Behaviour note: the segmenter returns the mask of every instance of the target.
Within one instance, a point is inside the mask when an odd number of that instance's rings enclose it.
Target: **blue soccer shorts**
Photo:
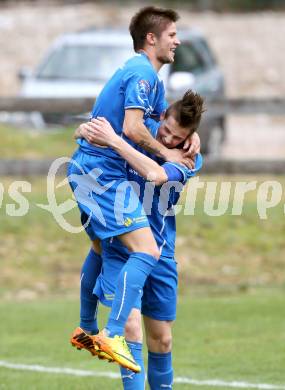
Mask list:
[[[101,240],[120,235],[144,227],[150,227],[142,205],[139,199],[139,187],[137,183],[130,183],[127,179],[127,173],[125,167],[125,161],[119,157],[113,157],[90,155],[80,150],[80,147],[74,154],[68,168],[67,172],[68,180],[77,202],[81,215],[81,222],[92,241],[98,238]]]
[[[141,310],[142,314],[153,319],[161,321],[172,321],[176,319],[177,295],[177,286],[178,282],[177,267],[176,261],[172,258],[160,257],[159,261],[147,279],[143,290],[143,294]]]
[[[134,307],[141,310],[142,314],[153,319],[163,321],[170,321],[175,320],[176,316],[178,275],[177,274],[177,263],[173,258],[161,257],[148,277],[144,286],[142,294],[135,303]],[[102,254],[103,264],[101,273],[98,278],[93,292],[99,299],[102,304],[110,307],[114,298],[114,293],[116,288],[118,276],[129,256],[128,250],[116,239],[106,240],[102,243]]]

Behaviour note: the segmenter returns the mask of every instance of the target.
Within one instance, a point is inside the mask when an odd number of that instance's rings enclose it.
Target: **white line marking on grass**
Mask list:
[[[107,372],[94,371],[82,370],[70,368],[48,367],[37,365],[16,364],[3,361],[0,361],[0,367],[19,370],[39,372],[49,373],[56,374],[64,374],[83,377],[86,376],[105,377],[113,379],[117,379],[121,377],[119,373]]]
[[[121,374],[109,371],[107,372],[98,371],[82,370],[70,368],[48,367],[37,365],[15,364],[0,360],[0,367],[11,369],[48,373],[55,374],[62,374],[83,377],[93,376],[94,377],[102,377],[112,379],[117,379],[121,378]],[[244,388],[248,389],[250,388],[254,389],[269,390],[285,390],[285,385],[261,384],[248,383],[248,382],[235,381],[227,382],[223,380],[214,379],[212,380],[198,380],[192,379],[188,377],[177,377],[174,379],[174,383],[179,384],[189,384],[199,386],[219,387]]]
[[[285,385],[262,384],[257,384],[245,382],[235,381],[227,382],[223,380],[214,379],[212,380],[197,380],[185,377],[177,377],[174,379],[174,383],[189,384],[200,386],[204,386],[217,387],[217,386],[221,387],[244,388],[248,389],[249,388],[257,389],[270,390],[285,390]]]

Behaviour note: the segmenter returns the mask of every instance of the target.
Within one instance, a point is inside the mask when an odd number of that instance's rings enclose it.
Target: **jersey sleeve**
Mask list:
[[[183,172],[174,165],[171,163],[164,163],[162,167],[163,167],[167,175],[168,179],[167,181],[174,181],[183,182],[184,178],[184,176]]]
[[[153,110],[151,98],[151,94],[154,86],[154,77],[152,73],[147,69],[142,69],[129,75],[124,81],[125,91],[125,98],[124,107],[125,109],[136,108],[140,109],[146,112],[150,112]]]
[[[202,167],[203,163],[203,159],[201,154],[197,154],[195,158],[195,168],[191,169],[177,163],[171,162],[167,162],[162,165],[168,177],[168,181],[178,181],[184,184],[192,177],[196,175],[197,171],[198,173]]]

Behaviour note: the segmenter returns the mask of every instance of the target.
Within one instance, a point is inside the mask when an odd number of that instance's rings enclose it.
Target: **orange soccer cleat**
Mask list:
[[[93,355],[91,356],[96,356],[100,359],[108,360],[110,362],[114,361],[114,359],[106,353],[98,348],[93,342],[93,337],[95,336],[88,335],[82,328],[78,327],[74,330],[74,331],[70,340],[71,344],[79,350],[84,349],[88,351]]]

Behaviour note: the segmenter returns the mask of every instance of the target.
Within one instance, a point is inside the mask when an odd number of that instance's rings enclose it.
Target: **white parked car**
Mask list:
[[[96,97],[100,92],[106,82],[118,67],[134,54],[130,34],[125,30],[114,30],[91,29],[64,35],[58,38],[48,51],[44,58],[33,74],[22,70],[19,74],[22,80],[22,87],[20,93],[21,97],[40,98],[81,97]],[[201,33],[195,30],[179,31],[179,38],[182,44],[177,48],[174,63],[163,67],[160,73],[165,85],[167,98],[171,100],[180,98],[185,91],[190,88],[198,92],[205,97],[206,102],[215,97],[224,97],[224,79],[222,73],[215,60],[213,55]],[[217,153],[225,135],[224,120],[222,116],[211,116],[206,113],[200,127],[199,132],[202,142],[203,152]],[[44,114],[44,121],[53,122],[63,121],[62,115],[50,114]]]

